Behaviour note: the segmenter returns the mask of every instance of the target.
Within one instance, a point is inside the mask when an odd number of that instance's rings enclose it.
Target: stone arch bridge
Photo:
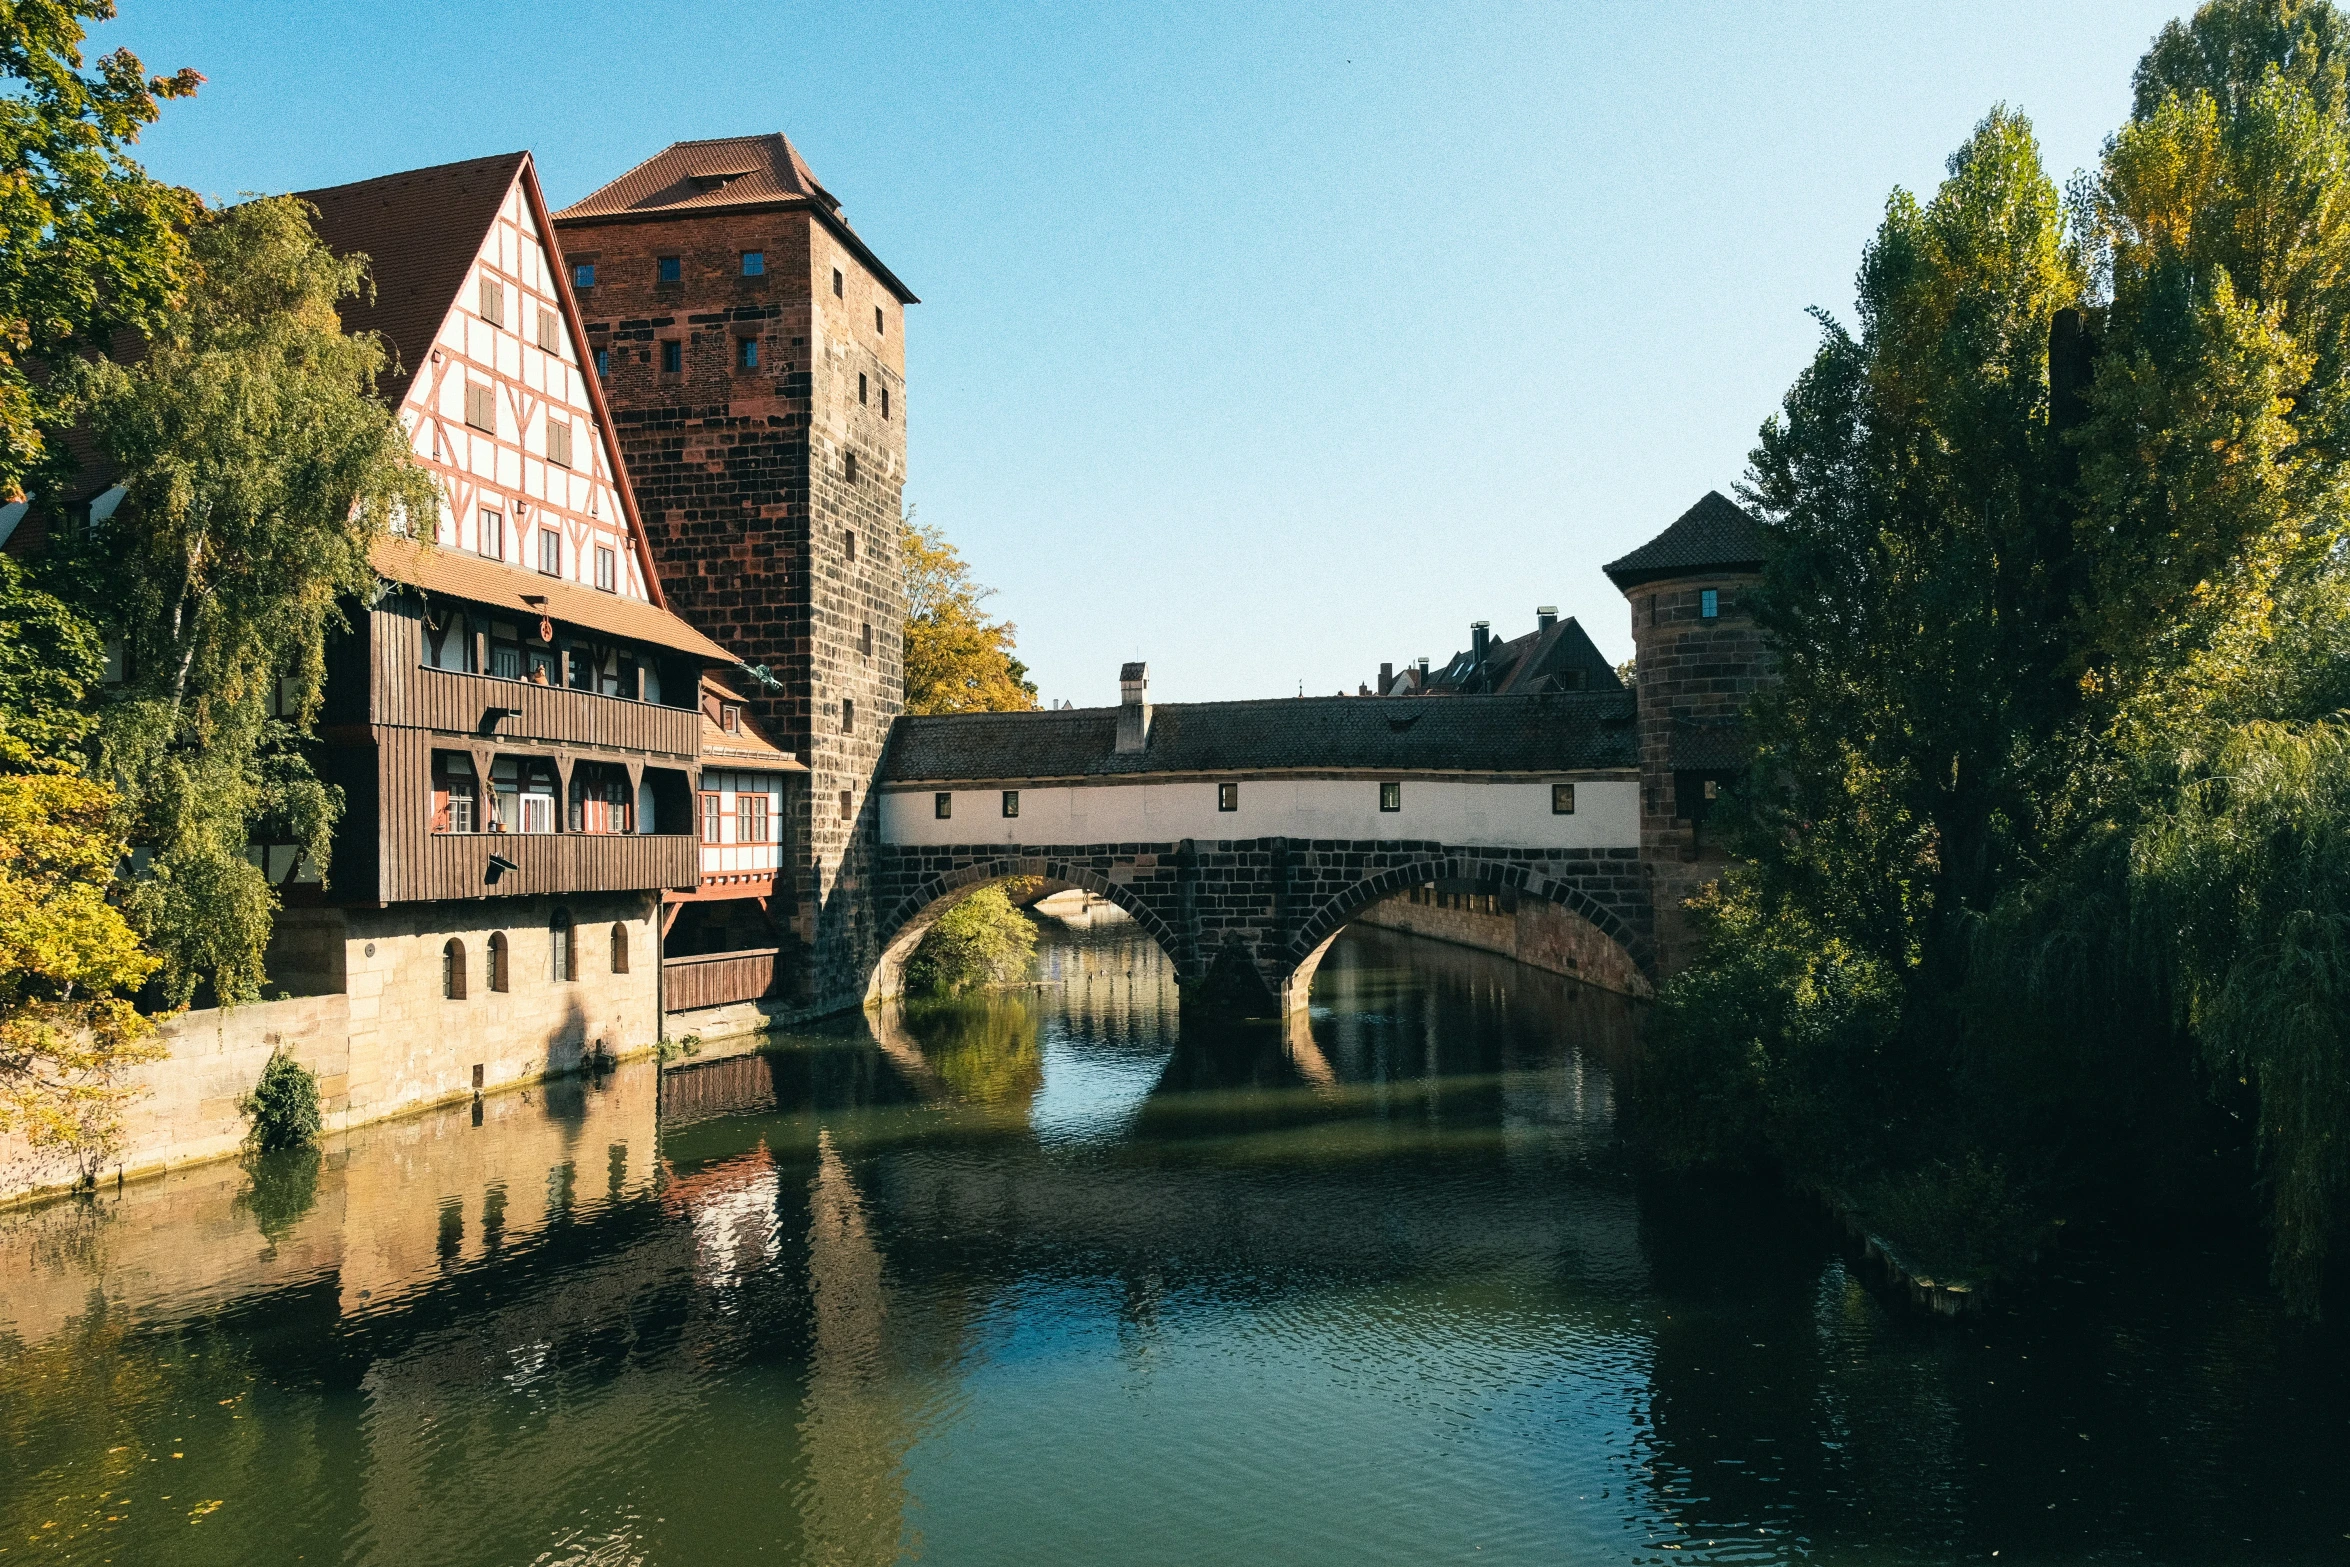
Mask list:
[[[1190,994],[1248,1013],[1302,1011],[1321,956],[1342,927],[1371,904],[1423,887],[1557,909],[1571,965],[1609,988],[1643,993],[1655,974],[1651,893],[1640,850],[1640,790],[1632,694],[1622,691],[1466,698],[1316,698],[1151,706],[1141,665],[1127,665],[1120,708],[899,719],[883,764],[873,904],[880,922],[869,1000],[896,994],[912,949],[938,915],[980,886],[1014,877],[1090,892],[1119,906],[1165,950]]]

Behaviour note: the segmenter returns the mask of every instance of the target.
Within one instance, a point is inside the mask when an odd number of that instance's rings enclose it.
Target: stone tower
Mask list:
[[[809,766],[808,784],[786,808],[785,863],[794,873],[789,908],[772,909],[802,1003],[854,1000],[873,955],[872,916],[863,896],[876,840],[872,787],[890,726],[903,704],[900,531],[905,462],[904,308],[917,300],[846,224],[838,204],[781,134],[676,143],[553,217],[648,535],[673,608],[779,683],[750,695],[763,730]]]
[[[1656,538],[1603,568],[1630,603],[1636,663],[1637,726],[1641,775],[1641,846],[1654,906],[1660,979],[1687,963],[1692,942],[1684,901],[1719,875],[1726,856],[1706,837],[1705,824],[1714,800],[1742,777],[1749,753],[1740,718],[1746,702],[1771,676],[1770,658],[1748,602],[1763,564],[1763,536],[1753,517],[1717,492],[1710,492]]]

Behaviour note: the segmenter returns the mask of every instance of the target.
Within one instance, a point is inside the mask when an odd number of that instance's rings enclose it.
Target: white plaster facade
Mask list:
[[[1639,784],[1631,775],[1563,775],[1553,778],[1467,779],[1366,775],[1345,777],[1142,778],[1018,788],[1017,815],[1005,815],[1005,789],[890,787],[881,796],[880,830],[884,844],[903,846],[966,844],[1072,844],[1274,837],[1469,843],[1500,848],[1636,848],[1639,843]],[[1573,785],[1573,811],[1553,811],[1554,785]],[[1398,786],[1397,810],[1381,810],[1382,786]],[[1219,809],[1220,788],[1237,786],[1236,809]],[[942,791],[950,797],[949,815],[940,818],[936,803]]]

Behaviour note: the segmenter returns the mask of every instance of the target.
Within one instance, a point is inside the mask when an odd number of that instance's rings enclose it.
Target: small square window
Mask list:
[[[538,534],[539,546],[539,570],[544,574],[558,577],[561,573],[561,541],[559,533],[552,529],[541,529]]]
[[[610,379],[610,349],[600,347],[594,350],[594,367],[598,379]]]
[[[591,288],[595,286],[596,278],[596,268],[594,263],[577,263],[571,270],[575,288]]]
[[[595,552],[595,572],[597,589],[608,592],[617,592],[617,554],[613,549],[599,546]]]
[[[844,789],[839,792],[839,815],[841,820],[851,820],[854,814],[853,795],[852,790]]]
[[[1002,815],[1006,818],[1017,818],[1020,814],[1020,792],[1016,790],[1004,790],[1002,794]]]
[[[678,340],[664,340],[661,345],[661,370],[666,373],[679,373],[682,369],[682,343]]]
[[[1575,785],[1571,783],[1554,783],[1551,790],[1551,809],[1553,815],[1568,815],[1575,813]]]
[[[1217,791],[1217,807],[1220,812],[1235,812],[1238,808],[1238,785],[1235,781],[1218,784]]]
[[[1700,594],[1700,618],[1709,620],[1719,618],[1719,592],[1714,589],[1703,589]]]
[[[886,422],[891,416],[891,404],[890,389],[885,384],[880,390],[880,400],[881,416]]]
[[[844,282],[843,273],[838,267],[832,270],[832,290],[836,297],[843,297],[844,291]]]
[[[934,818],[942,820],[951,819],[953,797],[950,792],[939,792],[934,794]]]
[[[657,257],[657,282],[665,284],[678,283],[682,281],[682,257],[673,255]]]
[[[759,362],[759,344],[756,338],[737,339],[736,356],[737,368],[745,370],[757,370]]]
[[[866,374],[861,372],[858,377],[859,397],[860,406],[868,403],[868,378]]]
[[[749,277],[763,276],[765,270],[763,252],[754,250],[741,252],[741,275]]]
[[[1379,809],[1383,812],[1396,812],[1401,810],[1401,789],[1400,782],[1381,782],[1379,786]]]

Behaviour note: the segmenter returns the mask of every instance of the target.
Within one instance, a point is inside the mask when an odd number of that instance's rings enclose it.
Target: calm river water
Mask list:
[[[1366,930],[1345,935],[1323,967],[1310,1033],[1179,1031],[1171,978],[1149,944],[1115,927],[1048,937],[1045,989],[796,1037],[763,1055],[558,1084],[356,1134],[284,1166],[217,1166],[0,1219],[0,1559],[143,1563],[1519,1563],[2336,1562],[2350,1559],[2350,1359],[2341,1333],[2284,1322],[2247,1257],[2188,1249],[2077,1254],[2035,1295],[1966,1325],[1919,1321],[1879,1299],[1811,1216],[1766,1194],[1651,1184],[1629,1174],[1617,1143],[1614,1077],[1633,1027],[1626,1003],[1477,954]]]

